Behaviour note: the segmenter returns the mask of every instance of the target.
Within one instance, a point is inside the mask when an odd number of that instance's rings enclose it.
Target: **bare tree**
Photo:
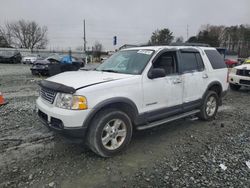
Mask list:
[[[221,46],[220,45],[222,42],[222,37],[225,27],[226,26],[217,26],[206,24],[208,25],[202,25],[200,30],[197,36],[196,35],[197,41],[197,42],[201,43],[205,43],[215,47]]]
[[[103,47],[101,43],[97,41],[96,41],[93,47],[92,48],[94,58],[95,57],[99,59],[100,59],[101,53],[103,49]]]
[[[20,21],[5,24],[5,28],[1,28],[0,31],[2,36],[6,39],[10,46],[18,47],[23,48],[27,48],[32,50],[35,49],[40,49],[45,48],[48,42],[47,33],[48,30],[46,26],[40,27],[36,22],[32,21],[18,20]]]
[[[8,28],[6,23],[5,27],[6,26],[5,28],[1,27],[0,28],[0,36],[2,37],[2,41],[3,39],[6,43],[6,46],[10,47],[13,46],[13,40],[11,35],[11,31],[9,27]]]
[[[4,37],[3,36],[2,37],[0,33],[0,47],[6,48],[10,47],[8,44],[8,43]]]

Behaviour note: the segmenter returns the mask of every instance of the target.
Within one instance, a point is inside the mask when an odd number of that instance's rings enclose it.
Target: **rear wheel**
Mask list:
[[[130,119],[128,115],[125,113],[121,111],[114,109],[108,109],[98,113],[96,117],[94,119],[90,126],[87,138],[87,141],[90,148],[93,151],[97,154],[103,157],[110,157],[115,155],[123,150],[129,143],[131,139],[132,133],[132,124]]]
[[[242,87],[239,85],[237,85],[230,83],[230,88],[235,91],[237,91]]]
[[[206,95],[202,106],[200,110],[201,110],[198,116],[199,116],[200,119],[205,120],[209,120],[207,121],[214,119],[215,116],[217,112],[219,104],[219,98],[217,93],[213,91],[208,91]]]

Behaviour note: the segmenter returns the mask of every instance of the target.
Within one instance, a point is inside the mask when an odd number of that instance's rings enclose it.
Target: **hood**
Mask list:
[[[238,66],[234,67],[237,69],[245,69],[250,70],[250,64],[243,64]]]
[[[135,75],[123,74],[113,73],[97,71],[88,71],[80,70],[78,71],[71,71],[62,73],[49,78],[46,80],[62,84],[67,86],[72,87],[76,89],[106,82],[129,78],[134,76]]]

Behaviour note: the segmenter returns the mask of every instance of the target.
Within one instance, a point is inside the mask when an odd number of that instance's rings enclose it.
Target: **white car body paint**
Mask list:
[[[200,52],[202,58],[205,66],[205,70],[201,72],[197,72],[182,74],[172,75],[161,78],[153,79],[154,80],[148,78],[148,72],[152,65],[152,61],[157,54],[159,52],[163,49],[176,49],[191,48],[186,46],[182,47],[172,46],[158,46],[156,47],[141,47],[128,49],[148,50],[146,49],[154,50],[155,53],[145,68],[141,75],[122,74],[96,71],[85,71],[81,70],[72,72],[66,72],[49,78],[46,80],[58,83],[78,89],[75,94],[84,96],[87,98],[88,110],[73,110],[61,109],[55,106],[55,101],[52,105],[45,101],[40,96],[37,100],[37,108],[47,114],[49,118],[54,117],[61,120],[66,128],[82,126],[85,120],[88,116],[95,108],[99,104],[104,101],[118,97],[127,98],[135,104],[140,115],[141,114],[150,111],[178,105],[202,98],[209,84],[213,82],[217,82],[221,83],[223,91],[226,91],[228,87],[228,83],[226,82],[227,72],[225,68],[214,70],[204,52],[204,49],[216,50],[214,48],[202,47],[192,47]]]
[[[248,73],[248,75],[237,75],[235,72],[231,71],[229,75],[229,83],[238,85],[243,86],[250,86],[250,69],[250,64],[244,64],[237,66],[232,69],[236,69],[236,71],[239,70],[244,70],[242,71],[246,70]],[[244,84],[240,83],[240,80],[248,81],[249,83],[249,84]]]

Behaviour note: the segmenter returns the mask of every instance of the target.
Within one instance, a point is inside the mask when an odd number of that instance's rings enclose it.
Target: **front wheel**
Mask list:
[[[132,124],[130,119],[128,115],[122,111],[121,111],[114,109],[108,109],[98,113],[95,117],[89,128],[88,136],[87,137],[87,141],[88,145],[92,151],[93,151],[97,154],[103,157],[111,157],[122,151],[129,143],[131,139],[132,133]]]
[[[213,91],[208,91],[204,99],[203,105],[202,106],[200,110],[201,110],[198,116],[199,116],[200,119],[209,121],[210,120],[214,119],[215,116],[217,112],[219,104],[219,98],[217,93]]]

